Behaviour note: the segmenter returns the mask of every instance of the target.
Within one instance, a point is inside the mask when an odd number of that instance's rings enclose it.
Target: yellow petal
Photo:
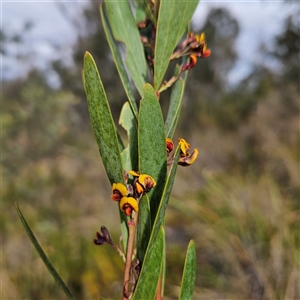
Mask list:
[[[136,177],[139,177],[140,174],[134,171],[128,171],[128,173]]]
[[[147,192],[152,188],[155,186],[156,186],[156,182],[155,182],[154,178],[147,174],[141,174],[138,179],[139,183],[143,186],[146,192]]]
[[[187,158],[189,164],[193,164],[196,160],[198,156],[199,152],[197,148],[195,148],[191,154],[188,158],[188,160]]]
[[[184,157],[180,157],[178,163],[179,165],[184,166],[188,166],[194,163],[196,160],[198,156],[199,152],[197,148],[195,148],[192,153],[188,156]]]
[[[137,181],[135,185],[136,191],[137,194],[140,195],[145,191],[145,188],[143,184],[138,181]]]
[[[205,42],[205,34],[203,33],[200,34],[202,35],[195,35],[195,38],[197,42],[201,44],[201,43]]]
[[[130,206],[131,208],[132,206],[132,208],[136,213],[138,210],[138,203],[136,199],[132,197],[123,197],[120,202],[120,209],[123,211],[125,211],[126,208]]]
[[[199,42],[201,43],[205,42],[205,33],[201,33],[200,37],[200,41]]]
[[[184,155],[185,156],[187,156],[187,153],[190,148],[190,144],[186,142],[183,138],[179,138],[179,143],[181,151]]]
[[[128,195],[128,191],[125,185],[121,183],[113,183],[112,189],[113,193],[113,194],[118,193],[119,193],[123,196],[127,196]]]

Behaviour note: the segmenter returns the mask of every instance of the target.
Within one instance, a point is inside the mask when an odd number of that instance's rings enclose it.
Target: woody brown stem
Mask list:
[[[157,288],[155,300],[163,300],[162,295],[162,275],[160,275]]]
[[[128,222],[129,234],[128,242],[127,247],[126,257],[124,274],[123,289],[123,300],[127,300],[129,297],[129,289],[130,275],[132,258],[134,250],[135,240],[136,231],[138,218],[138,213],[136,213],[135,218]]]

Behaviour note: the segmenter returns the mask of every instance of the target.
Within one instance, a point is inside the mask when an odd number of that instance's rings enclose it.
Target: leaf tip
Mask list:
[[[94,60],[90,52],[86,51],[84,55],[84,62],[88,61],[89,60],[94,61]]]
[[[154,87],[149,83],[145,83],[143,87],[143,91],[145,92],[150,90],[154,90]]]
[[[19,210],[19,207],[16,201],[14,203],[17,210]]]
[[[190,246],[195,245],[195,243],[193,239],[191,239],[189,243],[189,245],[192,245]]]

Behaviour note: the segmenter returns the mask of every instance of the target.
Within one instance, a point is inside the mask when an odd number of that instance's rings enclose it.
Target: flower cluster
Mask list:
[[[137,213],[139,208],[138,206],[138,202],[142,195],[150,191],[156,184],[155,180],[151,176],[147,174],[141,174],[138,172],[133,171],[129,171],[129,172],[125,174],[126,182],[126,186],[121,183],[114,183],[112,186],[112,197],[111,195],[112,200],[119,202],[120,208],[127,216],[132,216],[133,211]],[[133,184],[127,184],[128,178],[128,173],[134,177]]]
[[[206,58],[210,56],[211,50],[207,48],[204,32],[199,35],[195,35],[191,31],[186,39],[182,42],[177,50],[171,55],[170,60],[176,59],[185,56],[189,56],[189,60],[181,65],[180,70],[176,76],[171,77],[168,81],[164,81],[159,89],[158,94],[165,90],[169,88],[179,79],[183,72],[189,70],[195,66],[198,58]]]
[[[140,172],[132,171],[125,172],[126,186],[122,183],[113,183],[112,188],[112,192],[111,199],[115,201],[119,202],[120,209],[128,216],[132,216],[133,212],[137,213],[139,209],[139,201],[143,194],[149,192],[152,188],[156,186],[154,178],[147,174],[140,174]],[[189,152],[190,148],[190,144],[182,138],[178,138],[178,142],[180,149],[179,159],[177,163],[182,166],[188,166],[192,164],[196,161],[199,152],[196,147],[190,154]],[[171,165],[174,161],[174,153],[172,154],[174,147],[174,143],[170,138],[166,138],[166,148],[168,159],[168,165]],[[133,176],[132,184],[128,184],[128,180],[129,175]]]
[[[199,34],[201,35],[195,35],[192,31],[188,36],[181,44],[178,50],[174,52],[172,56],[171,55],[171,59],[179,58],[180,57],[189,55],[189,62],[188,62],[181,67],[181,71],[185,71],[190,69],[196,65],[197,59],[198,58],[205,58],[210,56],[211,52],[211,50],[206,48],[208,47],[207,46],[204,33]]]
[[[190,148],[190,144],[186,142],[183,138],[179,138],[178,141],[180,149],[178,164],[182,166],[188,166],[194,163],[196,160],[198,156],[199,152],[197,148],[196,148],[191,152],[193,153],[189,153]],[[174,159],[174,155],[171,155],[172,150],[174,149],[174,145],[172,140],[168,138],[166,140],[166,147],[168,159],[168,165],[172,164]]]

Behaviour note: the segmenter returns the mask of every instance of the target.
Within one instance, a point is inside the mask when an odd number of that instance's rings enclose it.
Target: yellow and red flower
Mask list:
[[[196,160],[198,156],[199,152],[197,148],[195,148],[192,153],[187,155],[188,156],[183,156],[179,157],[179,159],[178,164],[182,166],[188,166],[194,163]]]
[[[207,49],[207,44],[205,38],[205,34],[203,33],[200,34],[202,35],[195,35],[195,39],[198,44],[199,45],[194,45],[195,54],[199,57],[209,57],[211,53],[211,50],[209,49]]]
[[[113,201],[120,201],[124,196],[128,196],[128,191],[125,185],[121,183],[113,183],[112,188],[112,193],[113,193],[111,197]]]
[[[138,212],[138,203],[136,199],[132,197],[123,196],[120,202],[120,209],[125,212],[125,213],[127,216],[131,216],[133,211]]]
[[[194,163],[196,160],[198,156],[199,152],[197,148],[194,149],[191,154],[189,152],[190,148],[190,144],[186,142],[183,138],[180,138],[179,140],[180,152],[178,163],[179,165],[184,166],[188,166]]]
[[[170,59],[173,59],[178,58],[184,56],[189,56],[189,61],[183,65],[182,66],[181,70],[182,72],[190,69],[194,67],[196,64],[198,58],[206,58],[210,56],[211,52],[211,50],[207,48],[207,44],[205,39],[205,35],[206,34],[202,33],[199,35],[195,35],[192,31],[182,43],[181,46],[177,51],[172,54]]]
[[[139,174],[138,172],[132,171],[127,172],[137,178],[136,179],[134,182],[135,188],[137,194],[140,195],[145,192],[145,193],[150,191],[151,189],[152,188],[156,186],[156,182],[155,182],[154,178],[147,174]]]

